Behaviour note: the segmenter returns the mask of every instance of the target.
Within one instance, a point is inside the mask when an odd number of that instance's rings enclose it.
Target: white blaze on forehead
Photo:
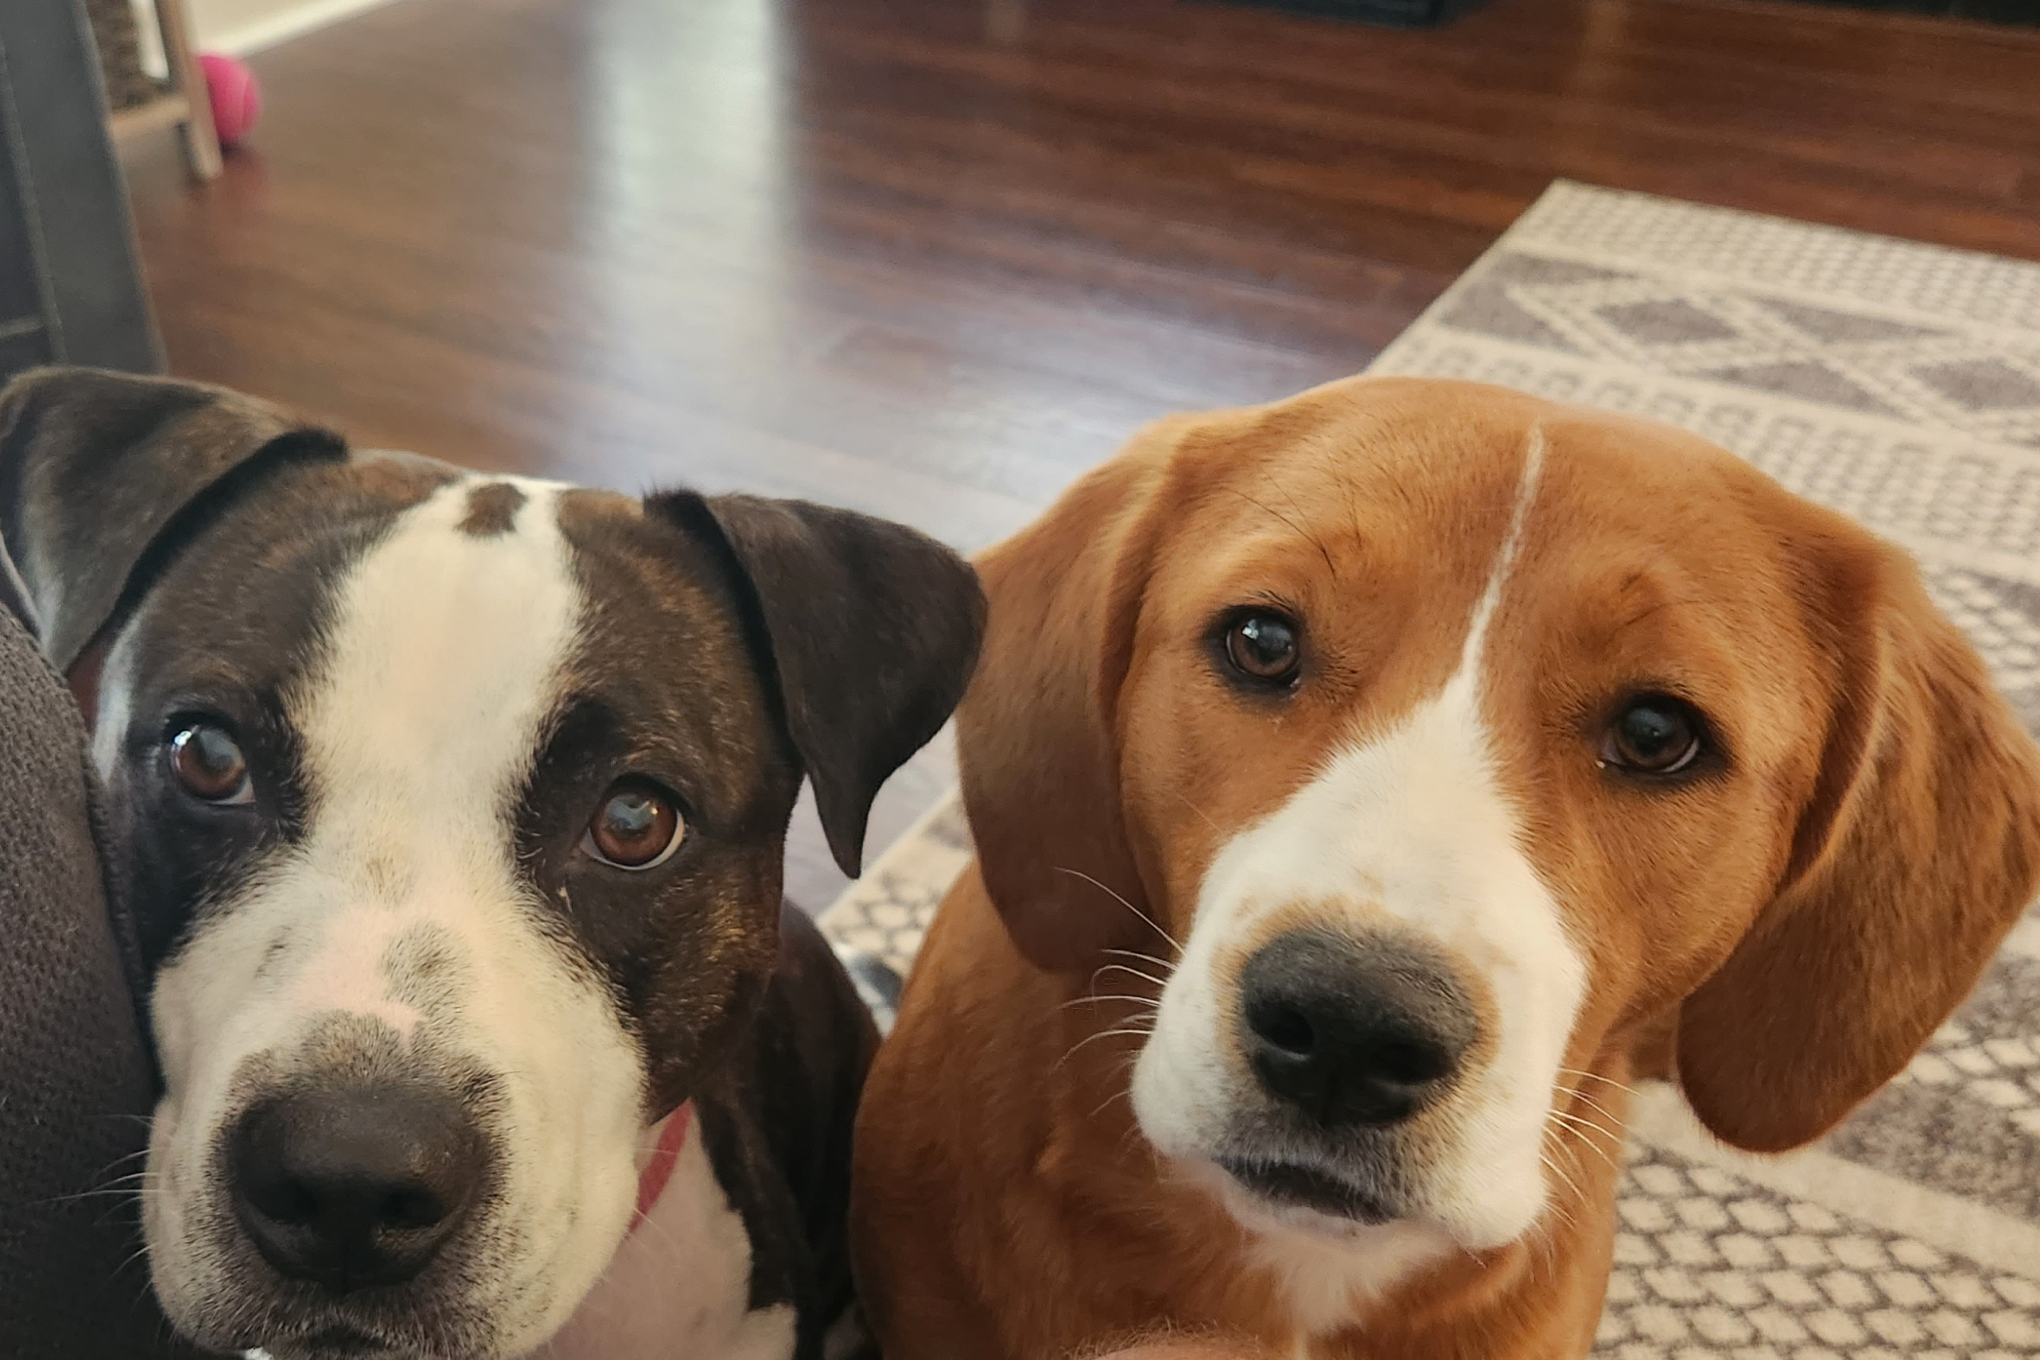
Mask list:
[[[300,975],[301,1005],[373,1012],[403,1028],[415,1017],[403,1001],[371,1002],[385,990],[381,965],[387,944],[413,925],[469,926],[458,933],[470,947],[487,944],[479,922],[460,919],[483,900],[499,909],[520,895],[510,839],[510,808],[529,771],[578,627],[579,593],[556,518],[559,487],[544,482],[514,482],[524,498],[508,531],[479,537],[462,529],[475,488],[505,478],[450,483],[400,518],[387,538],[365,555],[339,595],[317,678],[292,701],[313,798],[305,855],[321,870],[346,883],[351,905],[368,909],[320,969]]]
[[[560,486],[520,479],[463,478],[401,514],[339,583],[317,667],[290,698],[310,800],[302,841],[263,866],[236,900],[221,904],[159,979],[154,1006],[167,1077],[151,1164],[191,1195],[219,1194],[202,1169],[219,1130],[239,1115],[233,1077],[256,1054],[287,1071],[309,1033],[336,1015],[380,1021],[412,1044],[429,1022],[433,1049],[496,1078],[491,1114],[501,1180],[491,1232],[516,1247],[504,1276],[481,1282],[505,1338],[528,1349],[557,1326],[599,1272],[628,1221],[636,1183],[633,1150],[642,1116],[642,1063],[603,985],[567,955],[539,918],[559,905],[533,901],[517,866],[515,812],[577,640],[582,597],[557,520]],[[153,1266],[194,1265],[188,1287],[205,1292],[207,1243],[164,1244],[197,1205],[167,1195],[150,1223]],[[475,487],[510,480],[524,498],[503,532],[475,534],[461,528]],[[394,981],[392,946],[430,956],[434,969]]]
[[[1541,484],[1547,445],[1541,426],[1532,430],[1508,528],[1485,587],[1471,618],[1460,664],[1452,678],[1453,682],[1472,682],[1478,677],[1480,661],[1485,649],[1488,628],[1519,557],[1525,530]]]
[[[449,845],[498,857],[504,800],[513,796],[535,755],[540,725],[558,698],[556,682],[574,639],[580,597],[556,518],[558,487],[527,482],[511,531],[481,537],[461,530],[474,483],[457,481],[406,513],[350,574],[338,599],[320,674],[293,705],[313,781],[319,837],[358,838],[360,851],[402,851],[415,866],[444,860]]]
[[[1187,1158],[1211,1154],[1235,1111],[1259,1105],[1249,1072],[1228,1058],[1233,1022],[1220,1002],[1234,992],[1217,961],[1272,912],[1299,902],[1342,912],[1357,938],[1397,929],[1435,940],[1465,962],[1494,1007],[1484,1066],[1465,1075],[1441,1112],[1444,1128],[1415,1172],[1421,1201],[1412,1210],[1470,1249],[1496,1246],[1528,1231],[1544,1204],[1542,1137],[1551,1091],[1584,987],[1585,969],[1556,902],[1523,853],[1521,817],[1501,786],[1481,699],[1489,632],[1517,561],[1542,475],[1546,447],[1540,431],[1530,441],[1509,526],[1471,615],[1458,664],[1439,692],[1386,731],[1330,752],[1313,779],[1272,814],[1234,836],[1216,856],[1201,885],[1193,929],[1135,1073],[1134,1104],[1144,1129],[1163,1152]],[[1356,1260],[1355,1284],[1382,1285]],[[1382,1249],[1380,1265],[1398,1255]]]

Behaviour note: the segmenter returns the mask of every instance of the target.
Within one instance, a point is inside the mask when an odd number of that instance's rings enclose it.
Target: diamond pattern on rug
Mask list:
[[[2013,339],[1777,296],[1770,291],[1695,284],[1688,278],[1588,267],[1506,248],[1449,292],[1430,324],[1529,347],[1608,360],[1925,425],[1948,427],[2011,443],[2040,446],[2040,334]]]
[[[1944,336],[1946,331],[1894,322],[1883,318],[1838,311],[1782,299],[1758,296],[1754,300],[1809,337],[1825,343],[1851,343],[1922,339]]]
[[[1617,330],[1642,344],[1661,345],[1737,339],[1740,333],[1701,308],[1683,300],[1674,299],[1620,304],[1599,309],[1599,315]]]
[[[1827,365],[1814,360],[1796,360],[1709,371],[1702,375],[1734,385],[1753,388],[1799,399],[1880,414],[1895,414],[1892,408]]]
[[[1783,1195],[1661,1149],[1633,1148],[1620,1185],[1614,1263],[1595,1353],[1611,1360],[2011,1360],[2040,1353],[2040,1283],[1981,1266],[1812,1202]]]
[[[1580,348],[1518,301],[1507,288],[1499,285],[1469,287],[1457,296],[1441,319],[1473,331],[1530,345],[1570,353],[1580,353]]]
[[[1522,253],[1498,255],[1482,273],[1482,281],[1491,284],[1514,285],[1558,285],[1633,280],[1637,275],[1563,260],[1553,259]]]
[[[1918,324],[2040,333],[2040,269],[2028,262],[1924,245],[1842,229],[1560,181],[1554,185],[1509,231],[1497,249],[1559,251],[1610,272],[1634,272],[1807,298],[1838,310],[1899,311]],[[1485,272],[1486,257],[1470,273]]]
[[[2000,359],[1984,358],[1913,369],[1913,375],[1962,408],[1973,412],[1996,411],[2040,410],[2040,380]]]

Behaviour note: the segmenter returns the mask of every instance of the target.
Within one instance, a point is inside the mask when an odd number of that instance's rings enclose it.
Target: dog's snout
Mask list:
[[[458,1226],[484,1178],[487,1148],[477,1128],[458,1101],[429,1087],[392,1085],[302,1093],[267,1101],[250,1110],[237,1125],[229,1147],[229,1171],[237,1218],[265,1260],[281,1274],[343,1292],[407,1281],[420,1273]]]
[[[1323,930],[1286,933],[1263,947],[1248,960],[1240,974],[1242,1038],[1256,1078],[1269,1093],[1325,1127],[1384,1126],[1404,1121],[1449,1088],[1478,1029],[1473,1007],[1447,965],[1413,944],[1352,939]]]

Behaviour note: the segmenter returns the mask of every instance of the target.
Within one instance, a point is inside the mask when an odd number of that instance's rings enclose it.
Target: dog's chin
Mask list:
[[[279,1360],[499,1360],[532,1349],[505,1335],[501,1310],[480,1300],[428,1292],[370,1290],[335,1298],[266,1279],[214,1292],[195,1308],[164,1301],[176,1331],[205,1352]]]
[[[314,1330],[290,1339],[270,1342],[257,1352],[273,1360],[421,1360],[421,1353],[414,1348],[391,1344],[367,1332],[343,1323]]]
[[[1303,1234],[1319,1238],[1344,1240],[1373,1235],[1386,1226],[1408,1221],[1413,1217],[1405,1186],[1380,1156],[1352,1157],[1333,1149],[1312,1147],[1312,1140],[1294,1130],[1267,1127],[1267,1120],[1243,1115],[1220,1119],[1215,1128],[1199,1128],[1191,1121],[1149,1117],[1136,1100],[1136,1120],[1156,1152],[1187,1181],[1215,1199],[1239,1225],[1255,1233]]]
[[[1456,1213],[1450,1200],[1442,1207],[1429,1202],[1421,1185],[1385,1188],[1362,1173],[1344,1171],[1335,1161],[1246,1152],[1231,1148],[1211,1155],[1168,1158],[1188,1180],[1216,1199],[1235,1223],[1258,1237],[1288,1239],[1366,1251],[1392,1241],[1405,1245],[1422,1239],[1472,1254],[1499,1249],[1518,1241],[1538,1219],[1534,1212],[1521,1227],[1492,1212]]]
[[[1154,1101],[1146,1111],[1136,1102],[1136,1125],[1172,1175],[1216,1201],[1234,1222],[1254,1236],[1366,1250],[1421,1240],[1473,1252],[1493,1250],[1517,1240],[1534,1225],[1543,1209],[1541,1197],[1519,1206],[1526,1196],[1497,1194],[1513,1187],[1480,1182],[1460,1189],[1426,1165],[1412,1165],[1412,1154],[1388,1138],[1364,1133],[1336,1140],[1293,1126],[1263,1111],[1225,1109],[1203,1120],[1168,1118],[1175,1112]],[[1183,1102],[1208,1113],[1211,1104]]]
[[[231,1322],[212,1313],[212,1325],[177,1329],[209,1354],[245,1355],[268,1360],[501,1360],[529,1354],[557,1329],[544,1318],[466,1298],[458,1301],[421,1299],[413,1305],[363,1294],[316,1301],[258,1294],[236,1300],[230,1307],[238,1316]]]
[[[1380,1191],[1318,1167],[1299,1162],[1246,1155],[1220,1155],[1213,1162],[1237,1190],[1263,1212],[1305,1226],[1320,1223],[1334,1233],[1347,1233],[1354,1227],[1378,1226],[1403,1217],[1394,1203]]]
[[[1187,1180],[1215,1198],[1235,1222],[1255,1235],[1300,1236],[1332,1243],[1355,1243],[1379,1234],[1384,1228],[1409,1221],[1399,1207],[1378,1190],[1311,1164],[1234,1152],[1173,1159]]]
[[[270,1329],[262,1336],[243,1335],[228,1348],[230,1352],[266,1360],[473,1360],[477,1352],[454,1343],[435,1345],[417,1335],[401,1335],[411,1329],[388,1330],[371,1324],[365,1325],[337,1317],[305,1319],[279,1333]]]

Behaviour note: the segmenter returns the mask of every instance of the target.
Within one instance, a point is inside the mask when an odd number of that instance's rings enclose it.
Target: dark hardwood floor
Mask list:
[[[1174,0],[401,0],[256,57],[269,108],[254,142],[209,189],[187,187],[169,141],[129,153],[141,246],[174,369],[302,406],[368,442],[625,488],[670,481],[817,497],[908,520],[967,550],[1011,531],[1146,418],[1174,409],[1266,399],[1363,367],[1557,175],[2040,259],[2040,33],[1791,4],[1647,0],[1499,0],[1442,32],[1403,33]],[[939,751],[896,779],[873,824],[876,841],[894,834],[947,780]],[[805,812],[788,863],[795,900],[822,906],[840,883]]]

